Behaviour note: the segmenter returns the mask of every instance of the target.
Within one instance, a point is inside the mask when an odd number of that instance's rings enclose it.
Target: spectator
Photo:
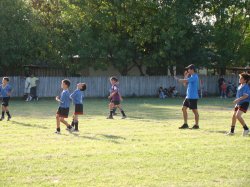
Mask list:
[[[27,75],[25,81],[25,85],[24,94],[26,101],[30,101],[31,100],[30,91],[30,77],[31,76]]]
[[[37,83],[39,80],[39,78],[35,77],[34,74],[32,74],[30,80],[30,94],[32,98],[31,97],[31,101],[33,99],[38,100],[37,91]]]
[[[227,89],[227,85],[225,81],[224,80],[221,86],[221,98],[227,98],[227,93],[226,95]]]
[[[161,99],[165,99],[166,96],[164,92],[163,87],[160,87],[158,92],[160,100]]]
[[[221,97],[222,92],[221,87],[223,83],[224,81],[225,83],[225,80],[223,76],[222,74],[218,80],[218,83],[219,93]]]

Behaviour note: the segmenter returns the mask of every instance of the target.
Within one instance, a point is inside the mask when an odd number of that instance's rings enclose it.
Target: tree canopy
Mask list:
[[[0,5],[1,10],[0,15],[0,57],[1,71],[7,72],[16,71],[24,65],[40,62],[44,62],[55,66],[67,68],[72,72],[89,67],[97,69],[105,69],[110,66],[114,67],[123,75],[127,75],[130,70],[135,67],[144,75],[143,67],[147,67],[146,74],[151,75],[167,74],[168,70],[173,73],[173,67],[180,69],[189,63],[194,63],[201,67],[218,68],[222,74],[226,67],[239,66],[247,66],[250,62],[250,29],[249,25],[250,17],[250,1],[243,0],[167,0],[42,0],[1,0]],[[76,54],[79,58],[75,58]]]

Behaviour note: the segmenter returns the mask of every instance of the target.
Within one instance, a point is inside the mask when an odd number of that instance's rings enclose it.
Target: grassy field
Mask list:
[[[80,133],[68,133],[62,125],[62,135],[54,134],[55,128],[55,113],[57,109],[57,103],[53,100],[42,100],[38,102],[11,101],[11,112],[14,116],[10,122],[4,121],[0,122],[0,186],[113,186],[117,187],[122,186],[188,186],[192,187],[203,186],[233,186],[250,186],[250,137],[241,137],[242,127],[237,123],[235,137],[228,137],[223,134],[230,129],[232,109],[232,100],[222,100],[214,98],[203,99],[199,101],[200,117],[200,130],[179,130],[178,128],[182,123],[181,107],[182,99],[170,99],[162,100],[150,98],[124,99],[124,108],[128,118],[123,120],[118,116],[113,120],[106,120],[108,112],[107,106],[108,101],[104,99],[86,99],[85,104],[85,115],[80,117]],[[248,112],[245,116],[245,120],[250,124],[250,116]],[[190,111],[190,120],[189,124],[193,126],[193,116]]]

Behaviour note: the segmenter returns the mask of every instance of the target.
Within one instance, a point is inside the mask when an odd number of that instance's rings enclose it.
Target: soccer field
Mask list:
[[[230,128],[233,104],[231,100],[222,100],[215,98],[203,99],[199,101],[200,119],[200,130],[179,130],[178,127],[183,124],[181,109],[182,99],[172,99],[160,100],[156,98],[137,98],[129,99],[124,98],[123,105],[128,118],[122,121],[120,114],[113,120],[107,120],[108,110],[108,99],[86,99],[84,105],[85,115],[80,117],[80,133],[70,133],[66,131],[64,126],[61,126],[61,135],[54,134],[55,128],[55,115],[57,108],[57,102],[53,100],[42,100],[38,102],[27,102],[16,100],[10,101],[10,111],[13,116],[12,121],[0,121],[0,186],[114,186],[163,186],[233,186],[250,186],[250,137],[241,137],[242,127],[237,123],[235,137],[228,137],[224,135]],[[189,110],[189,126],[193,125],[193,114]],[[250,125],[250,114],[248,113],[243,116]],[[72,121],[70,116],[67,121]]]

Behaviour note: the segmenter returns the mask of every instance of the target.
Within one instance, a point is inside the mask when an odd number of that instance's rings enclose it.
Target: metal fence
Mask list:
[[[73,91],[76,87],[77,82],[85,82],[87,85],[87,89],[85,92],[85,97],[105,97],[108,95],[110,87],[109,77],[38,77],[40,79],[37,92],[39,97],[53,97],[59,94],[61,91],[60,85],[62,80],[66,78],[71,81],[70,91]],[[185,95],[186,89],[182,84],[178,83],[173,77],[169,76],[120,76],[119,79],[119,87],[123,96],[156,96],[158,90],[160,86],[167,88],[170,86],[176,86],[177,90],[183,95]],[[204,91],[205,91],[209,94],[214,94],[218,93],[218,76],[199,76],[203,84],[202,86]],[[20,97],[24,95],[24,86],[25,78],[17,76],[19,77],[10,77],[10,83],[14,89],[12,97]],[[232,75],[230,76],[226,76],[224,77],[226,81],[230,81],[237,84],[238,80],[238,75]]]

